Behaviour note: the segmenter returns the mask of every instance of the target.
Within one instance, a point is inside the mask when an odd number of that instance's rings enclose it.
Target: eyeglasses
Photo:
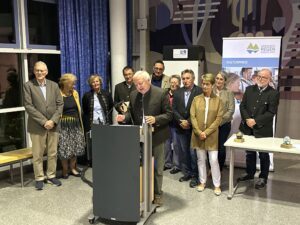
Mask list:
[[[268,80],[269,78],[270,77],[266,77],[258,75],[257,78],[257,79],[264,80]]]
[[[34,69],[34,72],[41,72],[42,73],[46,71],[47,70],[44,70]]]

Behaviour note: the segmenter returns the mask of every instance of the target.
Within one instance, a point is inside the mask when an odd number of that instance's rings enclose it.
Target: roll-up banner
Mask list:
[[[281,37],[236,37],[232,38],[223,38],[222,70],[226,71],[228,73],[227,86],[228,89],[234,92],[235,98],[235,111],[233,117],[232,126],[230,134],[231,135],[238,132],[241,119],[239,108],[240,102],[246,87],[250,85],[254,85],[256,83],[257,73],[261,68],[269,68],[272,72],[272,80],[270,84],[273,88],[277,89],[281,44]],[[237,166],[245,167],[245,152],[241,151],[235,151],[235,162]],[[269,170],[273,170],[273,154],[270,154],[271,165]],[[273,130],[275,129],[275,123],[274,121]]]

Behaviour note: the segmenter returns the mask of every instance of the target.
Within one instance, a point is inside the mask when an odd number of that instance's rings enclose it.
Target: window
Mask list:
[[[17,31],[16,26],[17,28],[17,18],[14,13],[16,2],[13,0],[6,0],[4,1],[0,1],[0,43],[4,43],[5,45],[1,44],[1,46],[8,47],[14,47],[19,41],[18,39],[17,41],[19,34],[15,31]]]
[[[36,45],[45,45],[50,46],[54,46],[54,50],[59,44],[59,40],[58,17],[58,13],[56,1],[27,0],[27,22],[29,42],[28,45],[35,48],[37,47]],[[41,46],[40,47],[44,48]]]
[[[25,109],[23,103],[23,93],[22,88],[24,82],[32,78],[33,65],[37,61],[43,61],[47,64],[49,72],[47,78],[57,82],[60,76],[60,51],[56,50],[59,45],[59,36],[57,6],[56,0],[0,0],[0,152],[3,152],[25,147],[30,145],[26,140],[30,141],[29,135],[26,130]]]
[[[22,97],[21,93],[22,83],[21,74],[19,68],[19,63],[18,56],[17,54],[5,53],[0,53],[0,108],[11,108],[18,107],[22,106]]]
[[[2,113],[0,115],[0,125],[1,123],[0,130],[0,152],[4,152],[16,149],[24,148],[26,147],[25,128],[25,112],[23,111],[18,111],[20,112],[16,112]]]
[[[53,81],[58,82],[61,75],[60,68],[60,55],[54,54],[28,54],[28,61],[29,79],[30,79],[34,77],[33,70],[34,63],[38,61],[42,61],[46,63],[48,68],[48,72],[47,79],[49,79]]]

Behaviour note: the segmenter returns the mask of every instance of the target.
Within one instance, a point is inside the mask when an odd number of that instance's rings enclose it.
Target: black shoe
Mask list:
[[[164,166],[164,170],[163,168],[164,171],[171,169],[171,167]]]
[[[267,180],[263,178],[258,178],[260,179],[256,182],[255,187],[255,188],[260,190],[261,189],[265,188],[266,184],[267,184]]]
[[[182,182],[187,181],[191,179],[191,176],[189,175],[185,175],[179,179],[179,182]]]
[[[81,177],[81,173],[79,172],[76,174],[75,174],[72,172],[70,172],[70,175],[77,177]]]
[[[196,187],[198,184],[198,179],[194,177],[193,177],[190,182],[189,186],[192,188]]]
[[[181,171],[181,170],[177,168],[172,168],[174,169],[170,170],[170,174],[176,174]]]
[[[69,178],[69,174],[65,174],[67,175],[62,175],[61,178],[64,179],[68,179]]]
[[[44,185],[44,181],[36,181],[35,186],[36,190],[43,190]]]
[[[52,179],[47,179],[47,183],[49,183],[56,186],[61,186],[62,185],[61,181],[60,181],[56,178],[50,178]]]
[[[254,178],[254,176],[248,175],[248,174],[244,176],[237,179],[237,182],[246,181],[255,179]]]

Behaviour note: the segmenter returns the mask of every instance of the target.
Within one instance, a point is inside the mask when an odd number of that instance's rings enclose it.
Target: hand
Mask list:
[[[246,119],[246,123],[250,128],[254,128],[253,127],[256,123],[254,119]]]
[[[46,121],[46,123],[44,124],[44,128],[46,128],[48,130],[52,129],[54,126],[54,122],[51,120],[50,120]]]
[[[156,120],[154,116],[145,116],[146,123],[150,124],[151,125],[155,124]]]
[[[125,118],[125,115],[122,115],[120,114],[116,116],[116,121],[122,123],[120,122],[124,122]]]
[[[190,123],[186,120],[180,120],[181,124],[180,122],[180,126],[184,129],[190,129]]]
[[[206,139],[206,135],[205,132],[201,132],[200,135],[200,140],[205,140]]]

